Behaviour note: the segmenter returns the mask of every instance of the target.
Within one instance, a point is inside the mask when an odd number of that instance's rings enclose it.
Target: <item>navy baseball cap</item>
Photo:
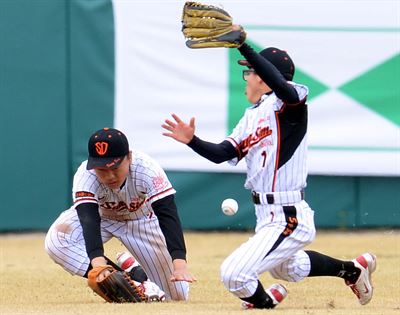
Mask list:
[[[286,51],[273,47],[269,47],[259,52],[260,55],[272,63],[276,67],[286,80],[291,81],[294,75],[295,69],[294,63]],[[250,63],[246,60],[238,60],[238,64],[245,66],[251,67]]]
[[[88,153],[89,153],[87,165],[87,169],[90,170],[99,167],[110,168],[114,168],[118,166],[129,152],[129,146],[128,141],[125,135],[120,131],[116,129],[110,128],[104,128],[93,133],[89,140],[88,145]]]

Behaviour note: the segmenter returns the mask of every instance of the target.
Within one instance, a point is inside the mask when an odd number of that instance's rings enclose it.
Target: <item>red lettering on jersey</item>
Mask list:
[[[117,212],[126,210],[130,212],[133,212],[138,210],[144,204],[145,200],[146,199],[134,198],[136,199],[132,199],[131,204],[130,202],[129,207],[124,201],[114,202],[105,202],[100,204],[100,207],[105,209],[108,210],[116,211]]]
[[[121,201],[117,202],[107,202],[100,204],[100,208],[101,207],[108,210],[119,211],[128,209],[128,208],[125,202]]]
[[[152,181],[154,186],[156,190],[160,190],[166,187],[167,186],[167,182],[165,181],[164,176],[160,175],[159,175],[155,177],[152,177]]]
[[[84,191],[80,191],[75,193],[75,198],[90,197],[94,197],[96,196],[92,193]]]
[[[127,209],[131,212],[138,210],[144,203],[145,201],[145,199],[135,198],[133,199],[132,199],[130,204],[129,205],[129,209]]]
[[[264,123],[265,122],[270,120],[270,116],[268,115],[265,117],[261,117],[258,121],[258,125],[260,125]]]
[[[135,211],[141,207],[144,203],[147,200],[145,199],[137,198],[133,198],[131,201],[130,205],[129,203],[129,209],[127,209],[131,212]]]
[[[256,133],[251,134],[240,143],[239,146],[240,150],[244,153],[245,156],[251,147],[258,143],[263,139],[271,135],[272,134],[272,130],[267,126],[265,127],[258,127],[255,132]]]

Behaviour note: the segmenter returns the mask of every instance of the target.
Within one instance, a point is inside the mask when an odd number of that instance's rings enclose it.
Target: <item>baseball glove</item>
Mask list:
[[[96,293],[103,297],[107,302],[122,303],[129,302],[134,303],[146,301],[146,297],[144,291],[144,287],[140,284],[133,281],[126,272],[118,271],[111,266],[107,265],[108,266],[98,266],[89,271],[88,278],[88,286]],[[98,275],[107,268],[111,273],[106,278],[101,281],[97,281]]]
[[[236,48],[242,45],[246,38],[246,34],[243,28],[238,25],[233,25],[231,16],[223,9],[210,5],[203,4],[196,2],[186,2],[183,9],[182,18],[182,31],[185,38],[187,47],[192,48],[212,48],[217,47]]]

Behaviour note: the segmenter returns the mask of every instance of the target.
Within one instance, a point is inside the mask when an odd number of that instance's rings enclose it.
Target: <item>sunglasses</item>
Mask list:
[[[247,70],[243,70],[242,73],[242,77],[244,81],[247,81],[247,77],[252,73],[255,73],[254,69],[245,69]]]

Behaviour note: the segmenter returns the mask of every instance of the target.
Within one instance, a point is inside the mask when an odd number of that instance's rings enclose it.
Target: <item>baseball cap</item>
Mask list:
[[[274,47],[266,48],[259,52],[260,55],[269,61],[278,69],[285,79],[291,81],[295,72],[295,68],[294,64],[292,60],[286,51]],[[251,67],[250,63],[246,60],[238,60],[238,64],[245,66],[249,66]]]
[[[103,128],[93,133],[90,138],[88,144],[88,153],[89,153],[87,165],[88,170],[99,167],[112,168],[117,167],[121,163],[123,159],[129,152],[129,146],[128,141],[125,135],[120,131],[116,129],[110,128]]]

